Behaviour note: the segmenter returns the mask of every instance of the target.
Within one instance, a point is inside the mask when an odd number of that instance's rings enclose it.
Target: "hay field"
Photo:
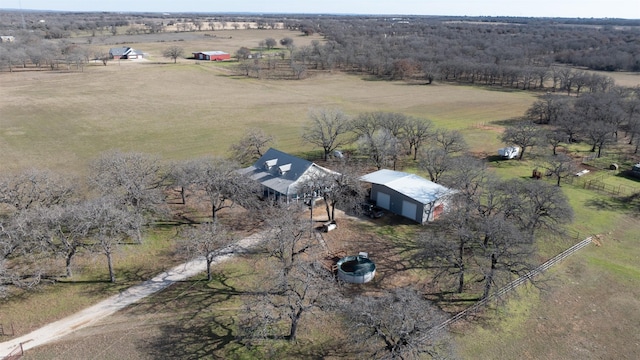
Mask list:
[[[372,111],[392,111],[432,119],[438,126],[466,129],[473,124],[521,116],[534,100],[533,94],[522,92],[508,93],[454,85],[410,85],[400,82],[367,81],[356,76],[337,73],[318,73],[302,81],[286,81],[250,79],[233,75],[228,64],[205,63],[185,60],[175,64],[164,58],[162,62],[146,61],[111,61],[108,66],[96,65],[86,66],[83,72],[26,71],[0,74],[0,150],[3,155],[0,170],[30,167],[47,167],[77,170],[100,152],[114,148],[124,151],[139,151],[158,154],[169,159],[183,159],[206,155],[224,155],[231,144],[239,139],[247,128],[260,128],[277,138],[277,147],[290,152],[312,150],[301,142],[301,130],[310,108],[337,107],[350,114]]]

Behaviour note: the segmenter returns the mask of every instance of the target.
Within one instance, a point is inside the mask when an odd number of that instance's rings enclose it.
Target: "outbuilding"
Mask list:
[[[194,52],[193,55],[194,59],[198,60],[215,61],[221,61],[230,60],[232,56],[228,53],[221,51],[205,51],[203,52]]]
[[[391,212],[405,217],[422,224],[435,220],[445,211],[447,200],[455,191],[414,174],[383,169],[363,176],[359,180],[371,183],[370,200],[378,206]]]

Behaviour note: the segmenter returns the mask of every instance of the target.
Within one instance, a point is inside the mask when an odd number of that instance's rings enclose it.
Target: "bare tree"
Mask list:
[[[372,139],[375,133],[383,127],[382,123],[386,113],[380,112],[369,112],[367,113],[361,113],[354,119],[352,128],[356,135],[358,139],[363,139],[367,140]]]
[[[273,207],[265,215],[270,231],[264,241],[264,251],[269,257],[269,268],[263,275],[262,288],[257,291],[259,295],[246,304],[241,325],[242,332],[246,335],[248,343],[254,340],[279,339],[296,340],[299,325],[304,316],[320,306],[335,286],[331,279],[330,273],[313,262],[314,252],[318,244],[314,237],[309,234],[306,221],[291,214],[292,208],[288,209]]]
[[[29,169],[22,172],[0,176],[0,202],[11,206],[18,210],[28,209],[34,207],[47,207],[66,203],[75,196],[77,189],[77,183],[74,183],[73,179],[64,177],[52,171],[44,170]]]
[[[108,63],[111,59],[111,57],[108,52],[104,51],[102,52],[96,52],[98,53],[94,54],[94,58],[97,60],[99,60],[104,64],[102,65],[107,66]]]
[[[142,215],[158,213],[162,212],[165,203],[164,186],[169,172],[163,167],[159,158],[154,156],[142,153],[123,153],[119,151],[109,151],[102,154],[92,162],[91,167],[90,183],[100,195],[113,197],[120,206],[133,209],[139,219],[143,220],[138,229],[137,241],[142,242],[141,227],[151,219]]]
[[[453,209],[442,215],[434,225],[418,235],[417,240],[418,251],[415,256],[419,262],[427,262],[423,265],[435,270],[433,283],[444,282],[446,285],[450,283],[457,293],[462,293],[465,288],[465,279],[471,276],[472,271],[470,261],[472,250],[477,243],[475,218],[470,215],[473,211],[471,202],[464,202],[464,198],[456,197],[457,202],[451,202]]]
[[[183,183],[190,182],[188,186],[194,194],[201,194],[210,204],[212,221],[216,219],[216,213],[222,209],[233,207],[236,203],[245,207],[254,206],[257,199],[255,195],[258,186],[256,182],[238,173],[239,166],[234,162],[229,160],[217,158],[203,158],[190,161],[183,165],[185,168],[185,172],[190,178]]]
[[[309,112],[309,123],[304,127],[302,137],[306,141],[314,145],[322,147],[324,154],[324,160],[327,160],[330,153],[342,146],[349,144],[353,140],[348,137],[348,134],[351,130],[351,121],[350,117],[338,109],[320,108],[322,109],[313,110]]]
[[[518,227],[526,233],[532,235],[539,229],[560,233],[563,231],[563,225],[570,223],[573,219],[573,211],[566,196],[562,192],[560,188],[541,181],[530,181],[518,179],[511,179],[501,183],[501,188],[505,195],[503,202],[503,212],[505,217],[514,220]]]
[[[602,150],[608,145],[614,143],[614,127],[610,124],[603,121],[595,121],[584,127],[584,132],[589,141],[592,146],[591,151],[595,152],[597,148],[597,156],[598,158],[602,155]]]
[[[326,212],[329,220],[335,220],[335,208],[341,208],[346,211],[356,209],[364,197],[364,190],[361,183],[351,167],[344,162],[338,163],[334,173],[324,173],[313,176],[307,179],[300,190],[306,194],[312,194],[311,197],[321,197],[324,201]],[[313,210],[313,203],[311,207]]]
[[[113,256],[116,250],[128,239],[135,235],[138,228],[139,221],[135,213],[128,212],[117,206],[116,202],[112,198],[106,197],[103,197],[85,202],[82,207],[80,215],[88,228],[88,232],[89,236],[92,241],[92,250],[104,254],[107,260],[110,282],[116,283],[115,269],[113,263]]]
[[[435,143],[446,153],[450,155],[453,154],[459,154],[467,150],[468,146],[465,141],[463,135],[459,131],[455,130],[438,129],[436,130],[433,138]]]
[[[560,131],[554,130],[543,131],[543,136],[546,141],[552,148],[552,152],[554,156],[558,154],[557,150],[560,145],[568,141],[568,137],[566,133]]]
[[[358,152],[369,159],[378,170],[385,166],[391,161],[395,170],[396,162],[402,152],[402,144],[400,140],[392,135],[389,130],[383,128],[377,131],[370,137],[363,135],[358,139],[357,144]]]
[[[453,161],[454,156],[448,153],[440,147],[433,147],[431,146],[421,151],[420,161],[419,165],[421,169],[427,171],[432,182],[438,183],[442,175],[447,171],[453,168]]]
[[[49,260],[52,255],[47,245],[48,233],[39,215],[45,214],[45,208],[35,208],[21,210],[4,219],[0,219],[0,296],[9,296],[13,287],[26,290],[34,289],[44,280],[51,277],[52,264]]]
[[[407,120],[407,116],[400,113],[387,112],[381,113],[381,117],[380,126],[383,128],[388,130],[394,137],[399,138],[404,138],[404,131],[406,128]]]
[[[267,49],[267,50],[271,50],[273,48],[277,45],[277,41],[275,39],[271,38],[268,38],[264,40],[265,45]]]
[[[430,180],[434,182],[439,182],[440,177],[449,170],[453,168],[454,159],[467,149],[467,145],[461,133],[457,131],[438,129],[433,135],[433,141],[431,145],[422,151],[419,166],[430,174]]]
[[[558,114],[567,106],[567,99],[558,95],[550,94],[545,94],[538,99],[526,112],[526,117],[532,121],[541,124],[555,124],[558,118]]]
[[[211,265],[215,258],[225,246],[229,245],[232,241],[232,237],[218,221],[214,221],[201,224],[194,227],[190,227],[186,229],[181,233],[180,250],[192,258],[200,257],[204,257],[206,261],[206,266],[207,280],[211,282],[212,278]]]
[[[167,171],[158,157],[148,154],[132,152],[126,153],[115,150],[103,153],[91,163],[91,174],[89,178],[90,182],[100,194],[115,196],[121,203],[139,210],[153,211],[159,205],[164,203],[163,185],[167,177]]]
[[[172,59],[176,64],[178,58],[184,55],[184,50],[181,46],[173,45],[163,50],[162,54],[163,56],[164,57]]]
[[[291,68],[297,80],[303,78],[307,70],[306,66],[302,64],[295,63],[291,63]]]
[[[444,314],[412,288],[404,287],[377,297],[371,296],[356,296],[350,304],[344,305],[343,310],[346,325],[350,328],[351,339],[361,353],[377,359],[422,359],[425,355],[431,358],[445,358],[451,354],[451,350],[447,343],[445,330],[430,332],[431,329],[445,320]]]
[[[47,241],[53,253],[58,254],[64,257],[66,276],[70,278],[73,274],[72,269],[72,261],[81,249],[90,247],[91,243],[90,239],[88,238],[92,219],[87,219],[83,216],[87,214],[85,207],[89,205],[86,203],[50,207],[40,218],[49,234]]]
[[[404,124],[403,137],[408,145],[408,152],[410,155],[413,151],[413,159],[416,160],[418,152],[422,146],[424,142],[433,137],[433,125],[431,121],[424,119],[409,117]]]
[[[532,121],[520,121],[513,125],[514,126],[507,127],[501,137],[502,141],[506,143],[516,145],[521,148],[519,160],[521,160],[526,150],[538,144],[541,136],[541,131]]]
[[[561,186],[561,180],[574,176],[578,169],[572,158],[567,155],[562,153],[556,155],[547,157],[540,167],[546,170],[549,175],[555,177],[557,187]]]
[[[289,37],[286,37],[280,40],[280,44],[289,50],[289,54],[291,58],[292,56],[292,54],[295,48],[294,41],[293,39]]]
[[[245,47],[242,47],[237,50],[235,55],[238,60],[244,60],[248,59],[251,54],[251,50],[249,48]]]
[[[533,252],[532,247],[533,240],[532,235],[524,233],[515,223],[511,222],[500,216],[484,217],[479,224],[479,249],[474,255],[474,260],[479,266],[482,277],[483,286],[482,299],[486,298],[497,288],[506,284],[513,279],[514,274],[521,276],[535,267],[531,260]]]
[[[231,145],[232,158],[240,164],[247,164],[252,163],[263,155],[265,151],[274,141],[274,137],[266,134],[263,130],[254,128],[247,130],[242,138],[236,143]]]
[[[582,133],[583,127],[582,119],[576,114],[572,111],[563,111],[561,115],[558,118],[557,126],[559,131],[565,134],[567,138],[567,142],[570,144],[577,141],[577,137]]]

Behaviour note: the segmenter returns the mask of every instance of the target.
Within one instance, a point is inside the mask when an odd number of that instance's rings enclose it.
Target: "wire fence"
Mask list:
[[[593,242],[593,237],[589,236],[541,265],[508,284],[489,296],[477,302],[473,305],[427,331],[418,341],[420,344],[426,342],[433,338],[439,333],[451,325],[468,316],[476,313],[494,300],[499,299],[507,293],[513,290],[537,276],[541,274],[552,266],[563,260],[569,256]]]

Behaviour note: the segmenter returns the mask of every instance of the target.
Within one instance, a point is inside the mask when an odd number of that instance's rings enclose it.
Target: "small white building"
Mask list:
[[[521,149],[517,146],[508,146],[510,147],[506,147],[498,149],[498,155],[499,155],[504,159],[512,159],[516,158],[519,154]]]

